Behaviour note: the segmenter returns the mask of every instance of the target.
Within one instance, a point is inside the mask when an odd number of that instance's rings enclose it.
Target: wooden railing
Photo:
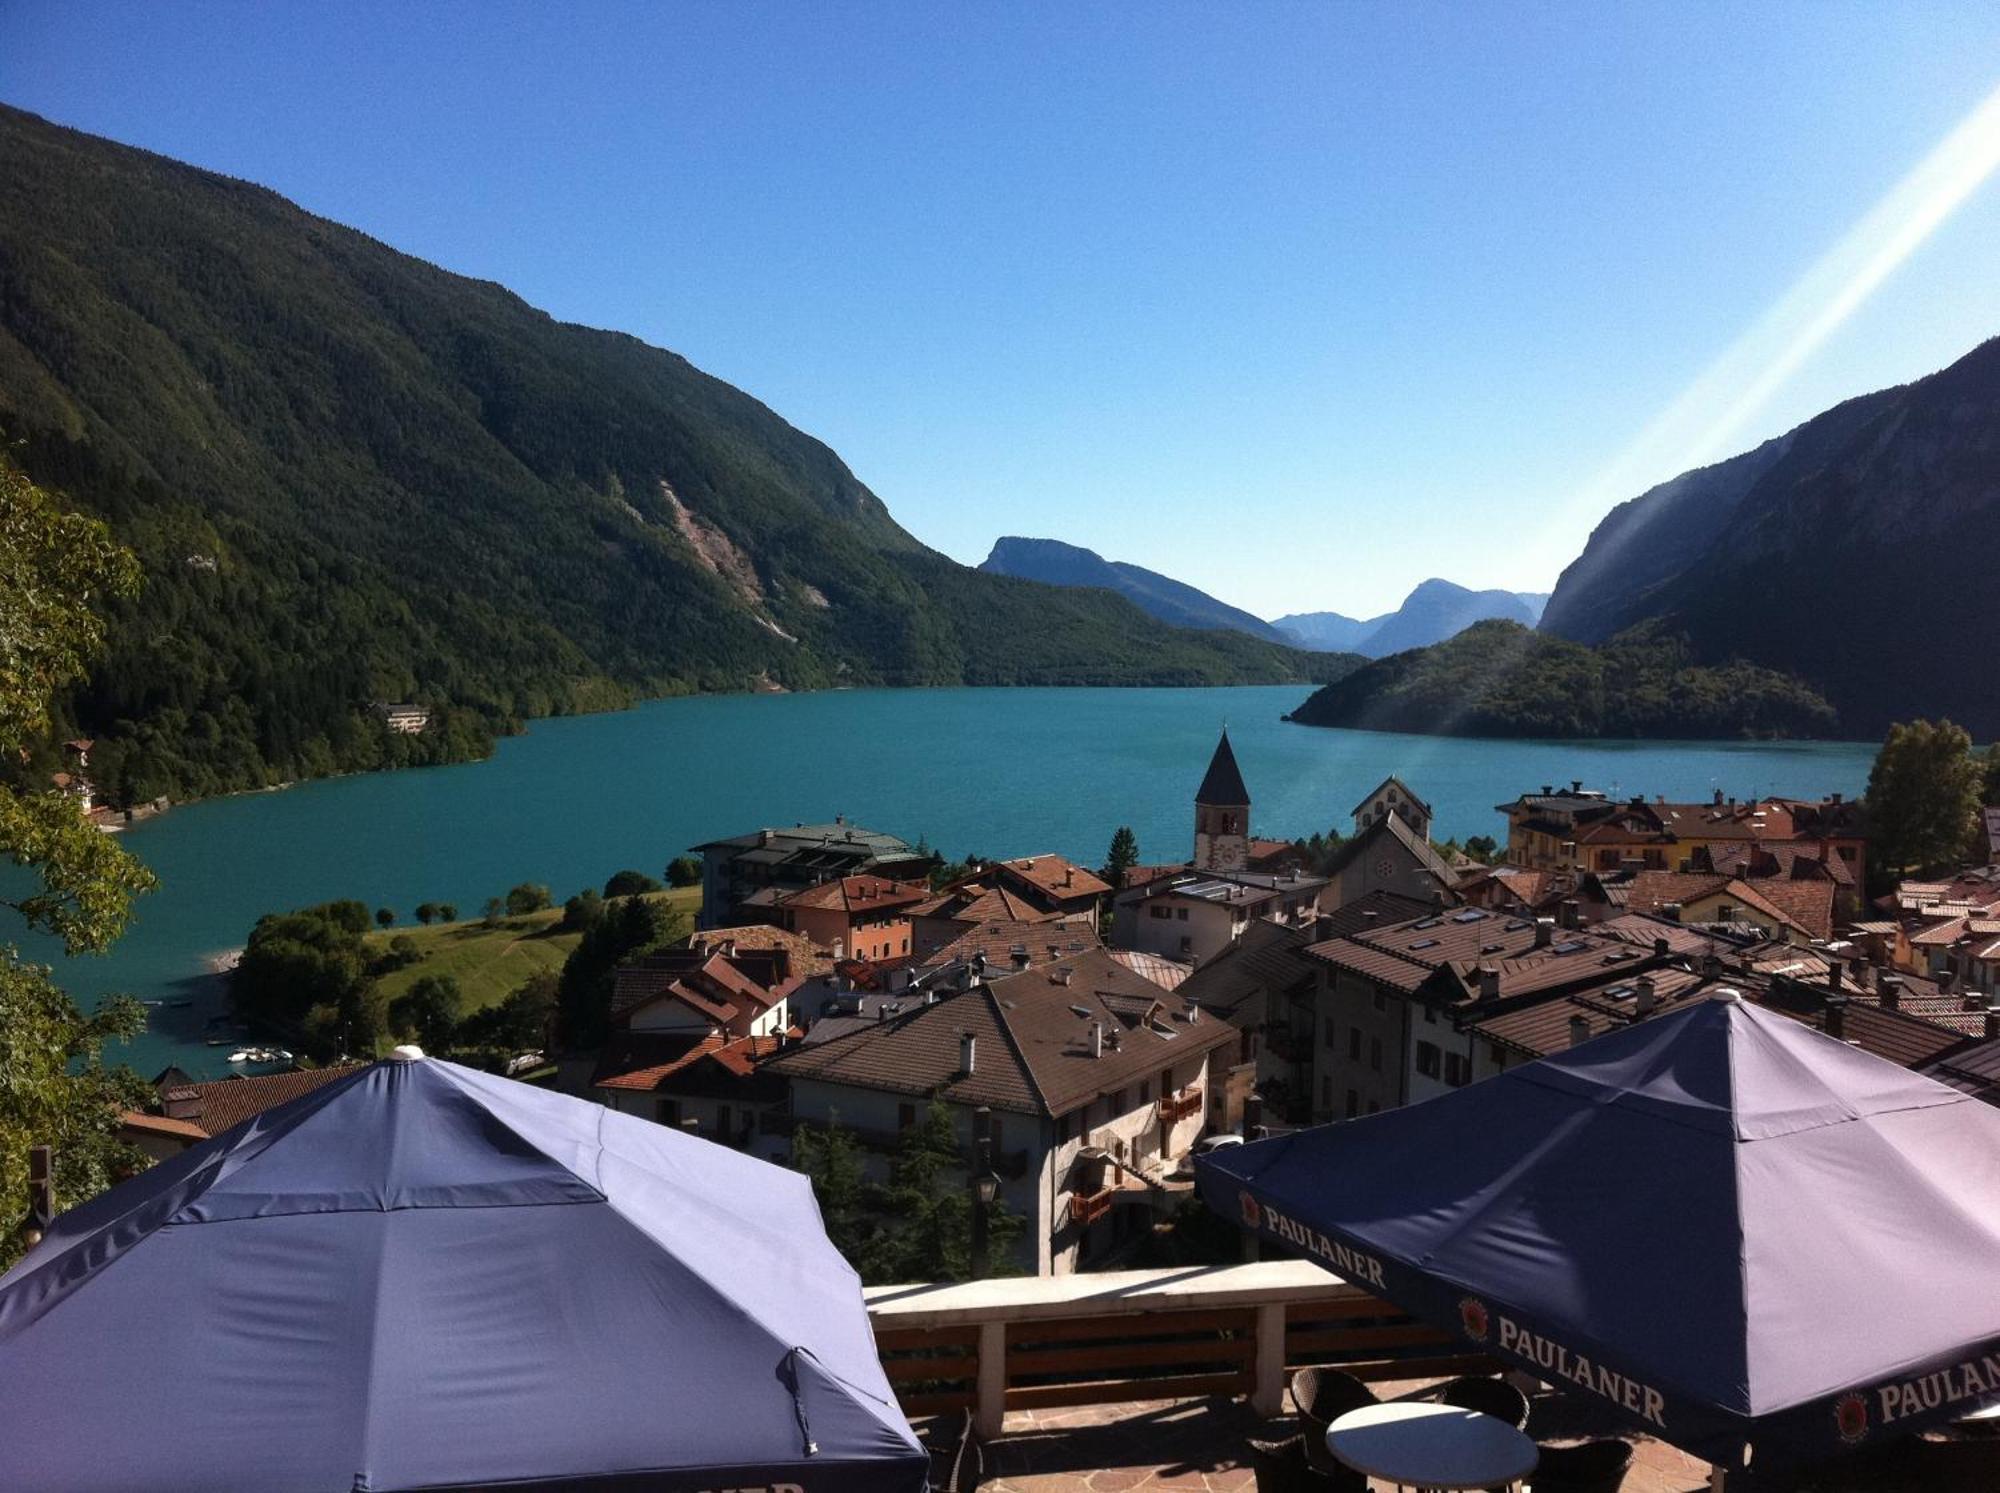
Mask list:
[[[971,1406],[983,1435],[999,1435],[1005,1411],[1219,1395],[1247,1398],[1262,1415],[1280,1414],[1287,1371],[1308,1364],[1337,1364],[1364,1379],[1429,1378],[1494,1367],[1458,1342],[1305,1261],[1283,1261],[1227,1267],[1116,1272],[987,1281],[958,1285],[905,1285],[868,1288],[869,1309],[885,1370],[907,1414],[919,1415]]]
[[[1158,1102],[1160,1121],[1169,1125],[1200,1112],[1204,1104],[1203,1093],[1198,1089],[1191,1088],[1174,1095],[1162,1097]]]

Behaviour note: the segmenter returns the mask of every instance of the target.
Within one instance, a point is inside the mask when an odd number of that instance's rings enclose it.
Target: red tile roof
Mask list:
[[[176,1085],[162,1093],[162,1099],[181,1113],[174,1117],[194,1124],[207,1136],[215,1136],[273,1107],[291,1101],[366,1066],[357,1062],[319,1068]]]
[[[783,907],[833,910],[851,914],[911,907],[928,899],[930,893],[926,884],[911,882],[899,882],[875,875],[861,874],[838,878],[788,894],[776,900]]]
[[[1113,888],[1093,873],[1058,855],[1038,855],[997,862],[996,866],[1008,874],[1021,879],[1050,897],[1063,900],[1102,896],[1110,893]]]
[[[707,1063],[731,1079],[746,1080],[756,1074],[758,1061],[780,1051],[782,1045],[776,1036],[738,1037],[714,1035],[693,1039],[665,1034],[623,1033],[614,1036],[601,1055],[591,1081],[594,1087],[648,1092],[675,1086],[672,1081]],[[787,1035],[795,1040],[797,1031]]]

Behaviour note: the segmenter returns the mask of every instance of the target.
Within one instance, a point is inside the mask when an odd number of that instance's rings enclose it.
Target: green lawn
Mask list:
[[[424,975],[450,975],[459,983],[465,1013],[496,1004],[538,971],[559,969],[582,935],[558,931],[560,908],[525,916],[504,918],[498,927],[488,929],[480,919],[427,926],[409,922],[367,935],[371,953],[386,952],[391,937],[407,936],[418,946],[422,960],[381,977],[380,986],[391,1001]],[[690,927],[699,904],[698,887],[649,894],[651,899],[664,901],[687,914]]]

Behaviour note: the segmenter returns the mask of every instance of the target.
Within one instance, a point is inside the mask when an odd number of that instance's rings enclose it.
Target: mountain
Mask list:
[[[111,608],[109,657],[62,711],[61,728],[97,737],[91,776],[115,798],[203,794],[338,770],[478,754],[509,721],[683,691],[842,685],[1240,683],[1330,677],[1332,662],[1236,633],[1172,630],[1118,596],[1034,584],[966,569],[919,544],[832,451],[746,394],[631,336],[559,323],[499,286],[454,275],[300,209],[271,192],[0,108],[0,431],[29,475],[107,520],[148,572],[140,598]],[[436,724],[420,738],[388,733],[370,703],[406,700],[432,707]]]
[[[1280,630],[1249,613],[1230,606],[1189,585],[1130,563],[1107,561],[1091,550],[1049,539],[1002,536],[979,568],[984,572],[1068,587],[1097,588],[1121,594],[1149,615],[1174,626],[1207,630],[1232,629],[1271,642],[1292,643]]]
[[[1514,595],[1529,609],[1531,625],[1538,623],[1545,609],[1551,593],[1517,592]]]
[[[1372,730],[1470,736],[1554,738],[1708,738],[1826,736],[1834,729],[1835,715],[1824,699],[1794,677],[1740,662],[1715,668],[1697,663],[1684,642],[1643,625],[1593,647],[1538,633],[1517,622],[1488,619],[1430,647],[1384,657],[1317,691],[1288,717],[1296,723]]]
[[[1993,340],[1925,379],[1844,402],[1748,453],[1674,479],[1612,510],[1561,577],[1541,623],[1545,632],[1590,643],[1646,620],[1688,638],[1697,656],[1709,662],[1740,658],[1798,674],[1825,693],[1852,734],[1874,736],[1895,719],[1947,715],[1987,740],[2000,734],[2000,669],[1994,668],[1988,623],[2000,537],[2000,340]]]
[[[1397,609],[1372,630],[1356,651],[1378,658],[1445,640],[1481,620],[1504,619],[1532,626],[1537,618],[1533,608],[1514,592],[1500,590],[1474,591],[1435,577],[1421,582]]]
[[[1328,611],[1285,615],[1276,619],[1270,624],[1284,637],[1298,646],[1333,651],[1350,651],[1361,653],[1368,637],[1390,613],[1363,620]]]

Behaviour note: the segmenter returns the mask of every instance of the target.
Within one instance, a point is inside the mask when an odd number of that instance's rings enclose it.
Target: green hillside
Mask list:
[[[1696,663],[1685,641],[1648,627],[1634,628],[1594,648],[1531,631],[1519,623],[1495,620],[1478,623],[1442,643],[1377,660],[1316,692],[1288,718],[1299,724],[1484,737],[1713,739],[1833,736],[1835,714],[1822,697],[1793,676],[1739,661],[1712,666]]]
[[[833,452],[742,392],[631,336],[558,323],[499,286],[455,276],[297,208],[273,193],[0,108],[0,425],[30,475],[106,518],[146,566],[144,593],[113,612],[110,655],[61,724],[97,737],[92,774],[116,798],[198,795],[324,772],[477,755],[512,721],[685,691],[973,683],[1246,683],[1333,678],[1350,663],[1234,635],[1168,629],[1117,597],[1031,585],[959,567],[913,540]],[[431,705],[439,723],[419,739],[389,737],[367,707],[403,699]]]

